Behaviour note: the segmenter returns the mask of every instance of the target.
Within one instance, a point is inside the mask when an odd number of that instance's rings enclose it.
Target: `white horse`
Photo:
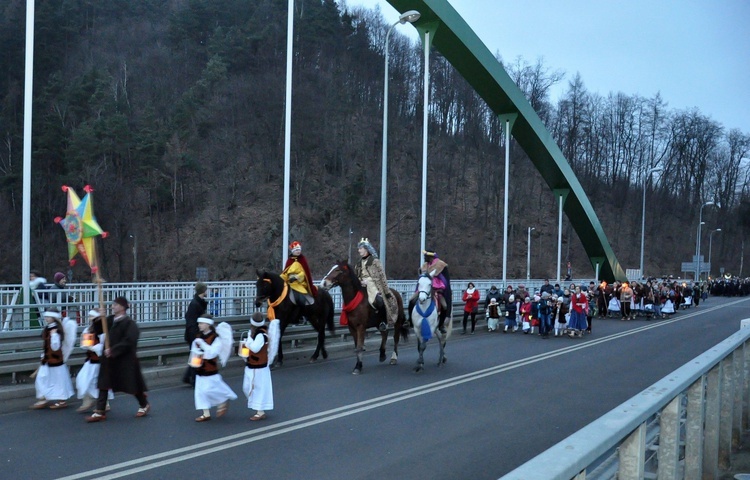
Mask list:
[[[418,298],[411,315],[415,333],[418,339],[418,350],[419,356],[416,367],[413,371],[420,372],[424,370],[424,364],[423,353],[429,340],[434,337],[438,340],[440,347],[440,354],[437,366],[439,367],[446,363],[447,359],[444,352],[445,345],[452,332],[452,316],[447,317],[444,326],[447,333],[441,333],[438,328],[438,306],[433,294],[432,285],[432,279],[427,275],[421,275],[418,280]]]

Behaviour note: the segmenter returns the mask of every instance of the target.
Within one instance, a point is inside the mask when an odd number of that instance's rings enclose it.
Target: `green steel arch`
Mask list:
[[[422,15],[414,25],[424,40],[426,31],[430,33],[430,42],[456,69],[485,101],[492,110],[503,119],[509,119],[513,136],[529,157],[557,198],[562,197],[564,211],[582,242],[594,270],[599,269],[599,278],[610,281],[616,280],[625,281],[626,275],[614,254],[607,238],[588,198],[566,159],[523,93],[488,49],[447,0],[387,0],[391,5],[402,13],[411,10],[418,10]]]

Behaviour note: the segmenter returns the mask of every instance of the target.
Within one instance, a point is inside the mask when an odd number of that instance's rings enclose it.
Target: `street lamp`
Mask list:
[[[407,23],[413,23],[419,19],[421,15],[418,11],[411,10],[400,15],[399,20],[392,25],[387,32],[384,45],[385,57],[384,90],[383,111],[382,152],[381,191],[380,232],[380,259],[384,272],[386,267],[386,220],[387,198],[387,136],[388,114],[388,94],[389,72],[389,38],[392,31],[397,25]]]
[[[533,227],[528,227],[527,242],[527,268],[526,277],[527,281],[530,280],[530,273],[531,241],[531,232],[536,229]]]
[[[696,244],[696,258],[695,262],[696,266],[695,277],[695,282],[699,281],[700,275],[700,263],[701,241],[701,227],[703,223],[702,218],[702,211],[705,206],[715,205],[715,201],[709,201],[702,204],[699,213],[699,220],[697,233]],[[720,207],[720,204],[716,204],[716,205]]]
[[[714,233],[723,231],[720,229],[722,228],[718,228],[711,231],[709,237],[709,255],[708,259],[709,267],[709,273],[708,271],[709,277],[711,274],[711,263],[712,243],[712,237]]]
[[[133,240],[133,250],[132,248],[133,256],[133,282],[137,282],[137,235],[135,234],[130,234],[129,237],[134,239]]]
[[[643,189],[642,212],[642,230],[641,239],[640,262],[640,274],[642,278],[645,278],[644,267],[644,256],[645,234],[645,224],[646,202],[646,191],[647,181],[651,179],[652,174],[663,170],[661,167],[651,168],[647,173],[646,171],[646,176],[643,180]]]

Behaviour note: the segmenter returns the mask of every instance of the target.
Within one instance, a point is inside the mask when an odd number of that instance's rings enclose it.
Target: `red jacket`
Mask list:
[[[463,301],[466,302],[464,308],[464,312],[471,312],[477,309],[478,303],[480,299],[479,291],[475,287],[474,292],[470,294],[466,291],[464,291],[463,296]]]

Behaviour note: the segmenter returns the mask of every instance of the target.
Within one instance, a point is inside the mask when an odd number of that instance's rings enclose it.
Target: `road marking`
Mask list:
[[[649,324],[600,338],[543,353],[424,385],[324,411],[256,429],[124,462],[59,478],[58,480],[77,480],[91,478],[106,480],[116,479],[203,456],[248,444],[342,418],[412,398],[477,380],[583,349],[591,347],[691,318],[698,315],[741,303],[744,299],[722,305],[701,309],[670,319]]]

